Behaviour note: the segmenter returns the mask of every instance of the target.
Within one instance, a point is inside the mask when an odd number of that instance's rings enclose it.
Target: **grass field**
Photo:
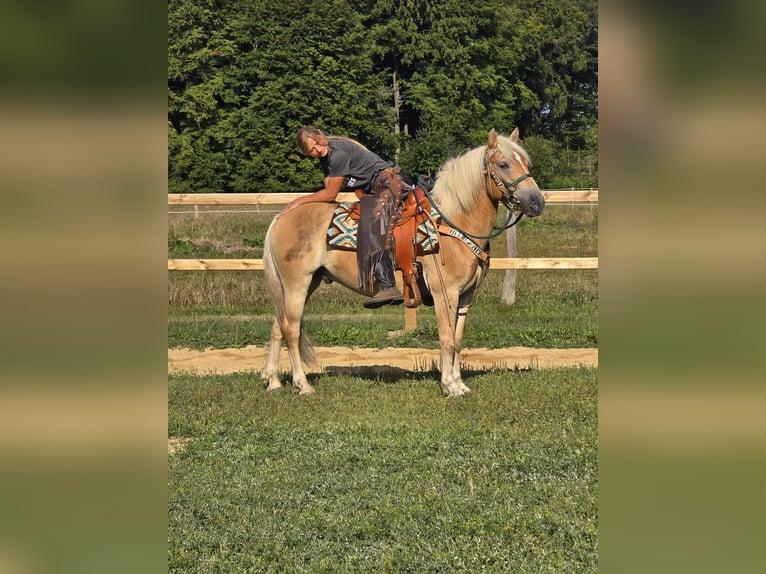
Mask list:
[[[406,377],[325,375],[312,381],[320,395],[315,401],[288,394],[267,396],[253,372],[221,376],[173,375],[169,383],[169,434],[190,439],[179,453],[169,456],[169,572],[329,572],[477,572],[552,573],[597,571],[597,378],[595,369],[467,372],[464,377],[475,393],[470,400],[452,401],[441,399],[435,370]]]
[[[547,573],[597,572],[597,370],[588,368],[561,369],[464,371],[464,379],[474,392],[469,400],[452,401],[441,398],[438,372],[308,375],[319,396],[309,401],[286,392],[277,396],[265,395],[260,377],[254,372],[220,375],[169,375],[168,431],[183,447],[169,457],[168,571],[184,573],[278,572],[297,573],[387,572],[442,573],[480,572]],[[491,271],[469,312],[464,347],[598,347],[598,276],[596,271],[519,271],[514,306],[501,303],[503,271]],[[259,272],[174,272],[168,272],[168,347],[200,348],[267,344],[272,310]],[[316,345],[438,347],[438,337],[432,308],[418,308],[418,329],[390,339],[388,332],[403,328],[403,307],[363,310],[361,296],[333,285],[322,285],[307,306],[306,326]],[[274,213],[224,213],[201,209],[199,218],[190,213],[169,216],[168,257],[261,257],[264,231]],[[518,252],[522,257],[597,256],[598,207],[553,206],[538,220],[523,219],[518,228]],[[505,256],[505,235],[493,241],[492,253]]]

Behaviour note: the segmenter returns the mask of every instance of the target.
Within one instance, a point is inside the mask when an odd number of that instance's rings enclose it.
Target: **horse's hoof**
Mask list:
[[[283,387],[280,385],[281,386],[267,387],[264,392],[267,394],[272,395],[279,395],[283,391]]]
[[[455,398],[459,399],[471,397],[471,390],[467,387],[464,388],[452,389],[448,391],[444,391],[443,394],[446,398],[451,399]]]

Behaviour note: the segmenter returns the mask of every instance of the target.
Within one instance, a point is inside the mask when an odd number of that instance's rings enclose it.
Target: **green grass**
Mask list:
[[[517,272],[516,303],[510,306],[501,302],[504,271],[496,270],[490,272],[478,292],[468,317],[464,345],[468,347],[491,347],[526,346],[549,348],[598,347],[598,273],[594,270],[530,270]],[[264,344],[268,341],[272,308],[259,271],[170,271],[168,275],[168,346],[173,347],[237,347],[249,344]],[[404,328],[403,307],[386,307],[370,312],[362,308],[363,297],[339,286],[323,284],[312,297],[306,310],[306,324],[309,333],[317,345],[403,346],[437,347],[438,341],[433,310],[422,306],[418,310],[418,329],[391,340],[387,332]],[[201,208],[199,218],[190,213],[169,216],[168,256],[172,258],[209,257],[262,257],[263,234],[274,212],[223,214]],[[523,218],[518,227],[518,253],[524,257],[590,257],[598,254],[598,208],[589,206],[556,206],[549,206],[543,216],[535,219]],[[492,253],[499,258],[507,253],[503,234],[492,242]]]
[[[441,398],[438,371],[352,375],[332,373],[308,375],[319,396],[309,401],[285,392],[278,396],[266,395],[256,373],[201,376],[178,374],[169,376],[168,434],[189,439],[181,453],[169,456],[169,529],[168,562],[170,572],[330,572],[503,572],[526,573],[595,572],[597,568],[597,370],[584,368],[535,371],[464,371],[464,379],[474,392],[469,400],[452,401]],[[501,303],[503,271],[491,271],[478,293],[467,322],[464,347],[597,347],[598,276],[596,271],[518,271],[516,304]],[[168,276],[168,347],[232,347],[267,343],[272,309],[258,272],[174,272]],[[305,324],[316,345],[437,347],[439,342],[432,308],[418,308],[418,329],[390,339],[387,332],[403,328],[403,307],[385,307],[371,312],[362,308],[363,297],[335,285],[322,285],[309,302]],[[168,257],[261,257],[263,235],[273,213],[221,214],[201,208],[199,218],[189,214],[169,216]],[[522,219],[517,233],[520,257],[597,256],[598,208],[552,206],[537,220]],[[505,235],[493,241],[492,254],[505,256]]]
[[[221,376],[170,375],[169,385],[169,434],[191,439],[180,453],[169,456],[169,532],[168,563],[170,572],[330,572],[503,572],[526,573],[596,572],[597,568],[597,370],[575,368],[538,371],[468,371],[463,375],[475,394],[469,400],[453,401],[440,398],[437,372],[360,376],[338,375],[309,376],[320,396],[310,401],[286,392],[278,396],[265,395],[261,381],[252,372]]]

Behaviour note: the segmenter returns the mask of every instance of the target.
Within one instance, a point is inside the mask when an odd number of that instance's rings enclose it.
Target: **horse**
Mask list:
[[[467,312],[488,268],[488,240],[511,225],[495,229],[500,202],[508,209],[508,222],[512,213],[533,217],[540,215],[545,205],[543,195],[529,171],[530,157],[518,141],[518,127],[507,137],[499,136],[493,128],[489,133],[487,143],[445,161],[436,176],[429,196],[440,221],[437,253],[420,256],[423,282],[430,291],[437,321],[440,347],[441,391],[445,397],[466,397],[472,392],[461,380],[460,356]],[[267,392],[279,392],[282,386],[279,376],[279,357],[283,340],[288,350],[294,391],[303,396],[313,396],[316,392],[306,379],[303,364],[316,364],[314,353],[303,326],[304,309],[308,299],[324,278],[328,278],[356,292],[369,296],[358,284],[356,252],[328,249],[325,239],[337,203],[309,203],[273,219],[266,233],[263,256],[265,279],[275,309],[267,358],[261,373]]]

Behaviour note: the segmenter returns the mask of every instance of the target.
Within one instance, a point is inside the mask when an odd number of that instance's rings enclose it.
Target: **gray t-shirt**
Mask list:
[[[329,138],[329,151],[326,157],[320,158],[320,164],[326,177],[344,177],[344,187],[351,188],[360,188],[368,193],[372,192],[373,179],[381,170],[392,166],[393,164],[382,159],[376,154],[350,139]]]

